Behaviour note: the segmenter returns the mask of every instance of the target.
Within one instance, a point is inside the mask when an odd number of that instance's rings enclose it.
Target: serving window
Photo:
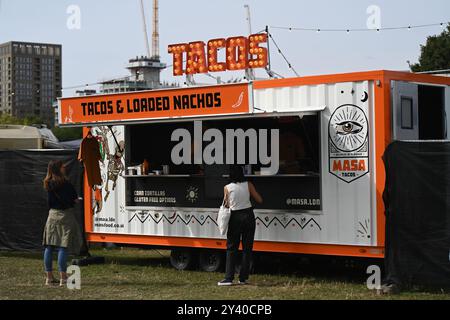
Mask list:
[[[158,123],[126,126],[127,149],[127,166],[126,184],[127,206],[182,207],[215,208],[219,206],[223,196],[223,188],[228,182],[229,163],[236,163],[243,165],[247,178],[254,183],[264,199],[264,203],[255,207],[263,209],[320,210],[320,158],[319,115],[306,115],[302,117],[239,118],[241,119]],[[180,132],[188,135],[188,139],[180,138]],[[269,168],[279,169],[269,175]],[[173,133],[176,138],[172,139]]]

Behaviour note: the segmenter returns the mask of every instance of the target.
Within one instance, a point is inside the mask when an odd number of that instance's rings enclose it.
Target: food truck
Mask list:
[[[385,172],[382,157],[386,147],[392,140],[440,140],[449,138],[450,114],[450,77],[381,70],[330,75],[251,81],[233,84],[187,87],[114,94],[65,98],[59,99],[59,119],[61,127],[82,126],[85,134],[89,131],[98,139],[102,152],[101,170],[103,183],[100,197],[86,184],[84,190],[85,228],[88,241],[142,245],[172,249],[171,262],[178,269],[188,268],[197,260],[203,270],[216,270],[226,247],[226,237],[220,234],[216,221],[223,194],[223,188],[228,182],[228,164],[234,160],[245,167],[246,176],[255,186],[264,199],[262,204],[255,205],[256,227],[254,251],[265,252],[383,258],[385,238],[385,217],[382,195],[385,185]],[[238,148],[256,148],[258,156],[239,157]],[[274,172],[269,169],[277,155],[279,160]]]

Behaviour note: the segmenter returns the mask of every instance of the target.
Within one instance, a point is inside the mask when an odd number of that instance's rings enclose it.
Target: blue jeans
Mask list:
[[[66,272],[67,268],[67,249],[63,247],[60,247],[46,246],[44,252],[44,261],[45,271],[48,272],[52,272],[53,267],[52,266],[52,261],[53,249],[57,249],[58,251],[58,270],[61,272]]]

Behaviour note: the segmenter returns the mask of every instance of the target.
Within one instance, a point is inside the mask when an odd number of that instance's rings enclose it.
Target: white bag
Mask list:
[[[230,209],[225,207],[225,199],[224,199],[220,208],[219,211],[217,218],[217,222],[219,229],[221,235],[225,235],[227,232],[231,211]]]

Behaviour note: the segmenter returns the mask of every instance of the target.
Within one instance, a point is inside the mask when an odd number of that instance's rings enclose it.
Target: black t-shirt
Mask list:
[[[62,210],[70,208],[75,205],[75,201],[78,197],[78,196],[72,184],[68,181],[64,183],[59,187],[55,189],[50,182],[48,194],[48,205],[50,209],[58,209]]]

